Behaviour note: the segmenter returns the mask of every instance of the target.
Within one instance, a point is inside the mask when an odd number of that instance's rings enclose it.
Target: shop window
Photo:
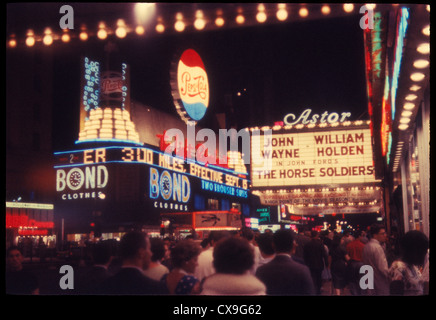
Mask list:
[[[203,196],[199,195],[195,195],[194,204],[195,210],[205,210],[205,198]]]
[[[247,216],[247,217],[250,216],[250,206],[247,204],[243,204],[242,207],[242,215]]]
[[[232,203],[232,209],[235,209],[239,211],[240,213],[241,211],[241,204],[239,203]]]
[[[230,204],[229,200],[225,199],[222,199],[221,202],[221,210],[230,210]]]
[[[208,199],[208,209],[211,210],[219,210],[219,203],[218,199]]]

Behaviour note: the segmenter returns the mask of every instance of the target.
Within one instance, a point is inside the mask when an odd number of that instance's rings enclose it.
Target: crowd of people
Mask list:
[[[421,231],[409,231],[395,243],[389,241],[384,226],[374,225],[366,231],[361,230],[352,235],[348,233],[307,231],[295,232],[286,228],[274,232],[256,233],[245,227],[240,232],[212,231],[204,241],[192,239],[174,241],[158,238],[149,238],[147,234],[137,231],[128,232],[122,237],[116,252],[102,240],[93,247],[93,265],[82,274],[75,287],[77,294],[134,295],[286,295],[320,295],[324,283],[331,280],[332,295],[343,295],[346,288],[351,295],[422,295],[428,293],[429,271],[429,240]],[[10,247],[7,252],[6,291],[11,294],[38,294],[38,280],[23,269],[22,255],[18,247]],[[366,265],[373,269],[373,281],[366,277],[367,282],[362,285],[361,267]]]

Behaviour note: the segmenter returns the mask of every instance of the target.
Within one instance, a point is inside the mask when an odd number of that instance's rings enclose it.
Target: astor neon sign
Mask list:
[[[337,112],[330,113],[330,114],[326,111],[320,115],[318,114],[313,114],[311,117],[312,109],[305,109],[297,119],[296,114],[289,113],[284,117],[284,121],[285,125],[295,125],[300,123],[303,124],[315,124],[319,121],[321,123],[326,123],[326,122],[330,123],[343,122],[352,115],[350,112],[342,112],[340,116]]]

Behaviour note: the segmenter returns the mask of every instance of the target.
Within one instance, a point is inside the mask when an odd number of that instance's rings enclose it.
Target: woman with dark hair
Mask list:
[[[426,256],[429,246],[429,240],[425,234],[417,230],[413,230],[406,233],[400,240],[400,250],[401,258],[393,262],[391,268],[389,269],[390,287],[390,291],[391,295],[424,295],[424,281],[419,268],[424,266]]]
[[[171,250],[171,259],[173,268],[171,272],[163,276],[161,281],[164,282],[167,287],[170,294],[196,294],[200,293],[200,284],[198,279],[193,276],[195,269],[198,264],[198,257],[201,251],[201,247],[192,240],[180,240]]]
[[[213,256],[213,263],[216,273],[206,278],[203,284],[202,295],[266,295],[266,287],[262,282],[249,272],[254,264],[254,255],[253,250],[249,243],[246,239],[238,237],[230,237],[219,241],[214,249]]]
[[[342,242],[342,237],[339,235],[335,235],[333,239],[331,249],[329,253],[331,257],[331,264],[330,266],[332,278],[332,283],[334,290],[334,295],[340,295],[347,284],[347,264],[350,259],[349,255],[341,244]]]
[[[152,254],[151,261],[147,269],[144,270],[144,274],[150,278],[158,281],[161,280],[164,275],[170,271],[166,266],[162,265],[163,260],[166,252],[166,246],[163,240],[159,238],[151,238],[150,241]]]

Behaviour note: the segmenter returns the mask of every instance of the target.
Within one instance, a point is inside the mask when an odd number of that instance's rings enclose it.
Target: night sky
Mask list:
[[[229,123],[236,124],[239,129],[249,126],[273,125],[275,121],[282,121],[286,114],[291,113],[298,115],[308,107],[318,114],[326,111],[339,113],[347,111],[352,113],[350,120],[368,119],[365,73],[363,33],[359,26],[359,14],[345,17],[235,28],[214,31],[190,32],[139,37],[135,35],[122,40],[110,36],[119,50],[112,56],[129,64],[131,72],[130,94],[132,99],[178,117],[172,100],[170,80],[171,63],[176,55],[186,48],[194,48],[203,59],[208,74],[210,90],[210,102],[206,116],[197,124],[202,127],[212,127],[217,113],[226,113]],[[81,57],[86,56],[104,62],[103,46],[107,43],[94,37],[85,43],[57,44],[54,53],[54,109],[53,150],[71,149],[78,137],[80,96]],[[229,104],[229,98],[233,106],[233,114]],[[238,97],[237,92],[243,93]]]

